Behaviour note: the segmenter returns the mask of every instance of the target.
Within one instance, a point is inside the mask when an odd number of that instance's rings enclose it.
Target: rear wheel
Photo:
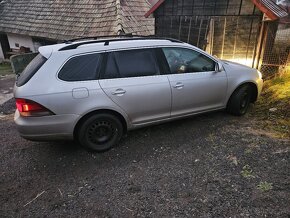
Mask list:
[[[118,118],[113,115],[109,114],[95,114],[86,119],[81,125],[78,132],[78,139],[81,145],[92,150],[100,152],[105,151],[109,149],[119,142],[119,141],[122,136],[123,132],[123,128],[122,124]]]
[[[227,107],[227,111],[232,114],[235,115],[240,116],[244,115],[247,111],[249,107],[253,93],[253,92],[250,86],[248,85],[243,85],[234,92],[231,97],[228,103]]]

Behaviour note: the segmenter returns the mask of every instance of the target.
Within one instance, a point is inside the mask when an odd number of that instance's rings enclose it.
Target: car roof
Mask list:
[[[170,46],[174,45],[187,44],[180,41],[174,39],[168,38],[124,38],[120,39],[113,38],[109,39],[87,40],[73,41],[69,41],[62,43],[52,45],[42,46],[39,48],[39,52],[48,59],[52,53],[57,52],[63,52],[78,53],[94,51],[114,50],[117,49],[136,48],[152,46]]]
[[[68,40],[67,42],[51,45],[43,46],[39,48],[39,51],[44,57],[49,58],[53,53],[58,52],[65,53],[69,56],[76,55],[83,53],[98,52],[110,51],[114,50],[133,49],[151,47],[162,47],[166,46],[171,47],[185,47],[193,49],[198,51],[206,55],[211,57],[212,59],[217,60],[215,57],[211,56],[202,50],[194,46],[175,39],[170,38],[150,37],[129,37],[127,38],[107,38],[103,39],[101,38],[97,40],[92,39],[88,40],[80,40],[72,41]]]

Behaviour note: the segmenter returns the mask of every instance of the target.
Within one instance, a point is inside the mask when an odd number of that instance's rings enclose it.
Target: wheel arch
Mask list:
[[[228,104],[231,98],[236,91],[242,87],[246,85],[249,85],[250,86],[253,93],[252,97],[251,98],[251,103],[253,103],[257,100],[258,94],[258,88],[256,83],[252,81],[246,81],[240,84],[233,90],[231,94],[227,100],[227,104]]]
[[[116,111],[109,109],[98,109],[90,112],[81,117],[77,122],[74,128],[73,135],[76,140],[77,138],[77,132],[83,122],[89,117],[96,114],[106,113],[109,114],[116,116],[121,122],[124,130],[124,132],[126,132],[128,128],[128,124],[127,124],[126,120],[122,114]]]

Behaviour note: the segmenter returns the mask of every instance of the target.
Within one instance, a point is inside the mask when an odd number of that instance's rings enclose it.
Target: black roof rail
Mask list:
[[[68,45],[58,50],[61,51],[75,49],[80,46],[83,45],[97,43],[104,43],[104,45],[109,45],[110,42],[118,41],[135,40],[168,40],[172,42],[183,43],[182,41],[173,38],[161,37],[156,36],[152,35],[146,36],[140,35],[136,35],[129,34],[125,35],[112,35],[93,37],[89,37],[74,39],[74,41],[82,40],[89,39],[93,39],[93,40],[81,42],[83,41],[81,41],[74,44],[71,44],[70,43],[74,42],[70,40],[69,39],[67,43],[70,45]],[[106,38],[110,38],[112,39],[104,39]],[[115,38],[111,38],[113,37],[115,37]]]
[[[88,39],[96,40],[102,38],[106,38],[121,37],[119,38],[124,37],[133,37],[132,33],[128,34],[116,35],[111,35],[95,36],[83,37],[75,38],[61,41],[63,42],[61,43],[65,43],[69,44],[76,41],[85,40],[90,40]]]

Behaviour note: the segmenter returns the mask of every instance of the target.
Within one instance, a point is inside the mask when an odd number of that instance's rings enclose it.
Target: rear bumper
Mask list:
[[[80,116],[76,115],[58,115],[38,117],[21,117],[17,109],[14,118],[16,125],[18,131],[22,137],[26,139],[38,141],[55,140],[73,140],[73,134],[75,125]]]

